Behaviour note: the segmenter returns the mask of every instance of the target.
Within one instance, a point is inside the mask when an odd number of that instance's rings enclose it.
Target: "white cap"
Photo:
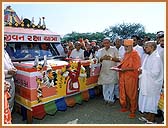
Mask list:
[[[112,40],[108,37],[106,37],[102,40],[107,40],[111,41]]]

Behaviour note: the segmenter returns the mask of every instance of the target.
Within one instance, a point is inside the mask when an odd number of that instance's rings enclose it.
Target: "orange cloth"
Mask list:
[[[135,112],[137,108],[137,101],[138,83],[138,69],[141,65],[140,57],[137,52],[138,51],[133,50],[133,51],[129,53],[125,53],[124,58],[120,65],[117,67],[123,69],[129,68],[133,68],[134,69],[133,71],[119,72],[119,91],[120,95],[119,97],[120,103],[122,108],[129,108],[131,113],[135,113]]]
[[[11,113],[9,108],[8,99],[9,97],[10,99],[10,95],[7,90],[6,92],[5,90],[4,95],[4,124],[11,124]]]
[[[127,46],[128,46],[132,45],[133,47],[133,39],[125,39],[124,41],[124,45]]]

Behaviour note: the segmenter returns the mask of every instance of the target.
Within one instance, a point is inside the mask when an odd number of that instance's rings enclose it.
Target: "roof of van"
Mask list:
[[[28,28],[14,27],[5,26],[4,29],[4,33],[9,33],[24,34],[33,34],[48,35],[60,35],[47,29],[44,30],[40,29]]]

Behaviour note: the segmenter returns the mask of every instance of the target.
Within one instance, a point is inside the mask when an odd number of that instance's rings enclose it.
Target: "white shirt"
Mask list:
[[[98,50],[95,54],[95,55],[98,60],[100,59],[100,55],[102,48]]]
[[[164,48],[163,48],[159,45],[161,44],[157,45],[157,50],[162,60],[164,66]]]
[[[157,46],[157,50],[160,55],[160,52],[164,51],[164,48],[161,47],[159,43]]]
[[[140,56],[140,59],[144,53],[144,51],[142,47],[138,45],[137,45],[134,47],[132,48],[137,51]]]
[[[9,58],[9,54],[5,51],[7,50],[4,50],[4,69],[5,77],[12,77],[12,75],[9,75],[8,72],[10,70],[13,68],[15,68],[12,62],[10,56]]]
[[[73,49],[70,55],[70,58],[76,59],[80,59],[84,60],[84,50],[80,49],[78,52],[76,49]]]
[[[120,47],[121,48],[117,49],[119,53],[119,57],[121,61],[124,57],[125,51],[125,50],[124,46],[120,46]]]

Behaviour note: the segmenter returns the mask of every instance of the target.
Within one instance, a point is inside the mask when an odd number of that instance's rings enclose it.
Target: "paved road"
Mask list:
[[[116,102],[114,106],[105,105],[103,100],[102,96],[97,96],[94,98],[89,100],[88,102],[84,101],[83,101],[82,105],[77,104],[73,107],[67,107],[69,108],[65,111],[57,111],[55,115],[54,116],[46,115],[43,120],[33,119],[33,124],[65,124],[69,123],[86,124],[129,124],[145,124],[137,119],[140,116],[138,112],[137,111],[137,115],[135,119],[129,119],[128,116],[129,112],[127,112],[123,113],[119,112],[120,108],[120,106],[118,102]],[[15,113],[11,116],[13,116],[13,124],[26,124],[26,121],[22,121],[22,116],[17,113]]]

